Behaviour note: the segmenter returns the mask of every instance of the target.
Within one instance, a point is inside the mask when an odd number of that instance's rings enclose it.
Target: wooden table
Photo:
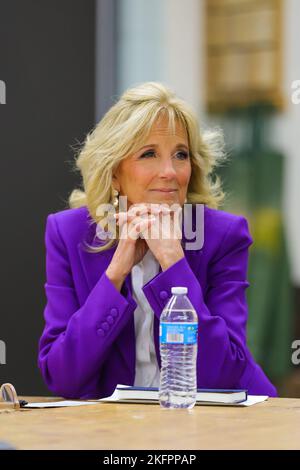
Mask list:
[[[168,450],[185,449],[300,449],[300,399],[280,398],[269,398],[268,400],[250,407],[195,406],[193,410],[166,410],[157,405],[99,403],[91,405],[66,408],[36,409],[25,409],[0,414],[0,439],[8,442],[18,449],[104,449],[108,450],[119,449],[164,449]],[[30,402],[51,401],[58,400],[57,398],[37,397],[20,397]]]

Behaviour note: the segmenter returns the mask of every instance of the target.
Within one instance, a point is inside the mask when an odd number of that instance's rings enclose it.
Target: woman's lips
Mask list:
[[[151,192],[152,192],[161,198],[166,199],[172,199],[172,200],[176,197],[177,199],[178,195],[177,197],[178,190],[151,190]]]
[[[154,189],[150,191],[155,191],[163,193],[173,193],[177,191],[177,189],[169,189],[171,190],[163,189]]]

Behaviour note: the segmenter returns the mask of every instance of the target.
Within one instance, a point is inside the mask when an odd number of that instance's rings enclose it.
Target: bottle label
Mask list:
[[[160,343],[177,344],[197,344],[198,322],[185,322],[187,323],[182,322],[178,323],[168,322],[162,322],[160,325]]]

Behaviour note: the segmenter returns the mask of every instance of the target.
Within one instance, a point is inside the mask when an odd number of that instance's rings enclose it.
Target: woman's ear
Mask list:
[[[113,183],[113,188],[117,190],[119,193],[120,191],[120,187],[117,176],[114,173],[112,177]]]

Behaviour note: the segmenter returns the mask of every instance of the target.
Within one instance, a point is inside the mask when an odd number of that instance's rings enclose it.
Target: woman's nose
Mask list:
[[[160,177],[171,178],[175,177],[176,175],[176,169],[175,169],[172,161],[170,160],[160,161],[159,175]]]

